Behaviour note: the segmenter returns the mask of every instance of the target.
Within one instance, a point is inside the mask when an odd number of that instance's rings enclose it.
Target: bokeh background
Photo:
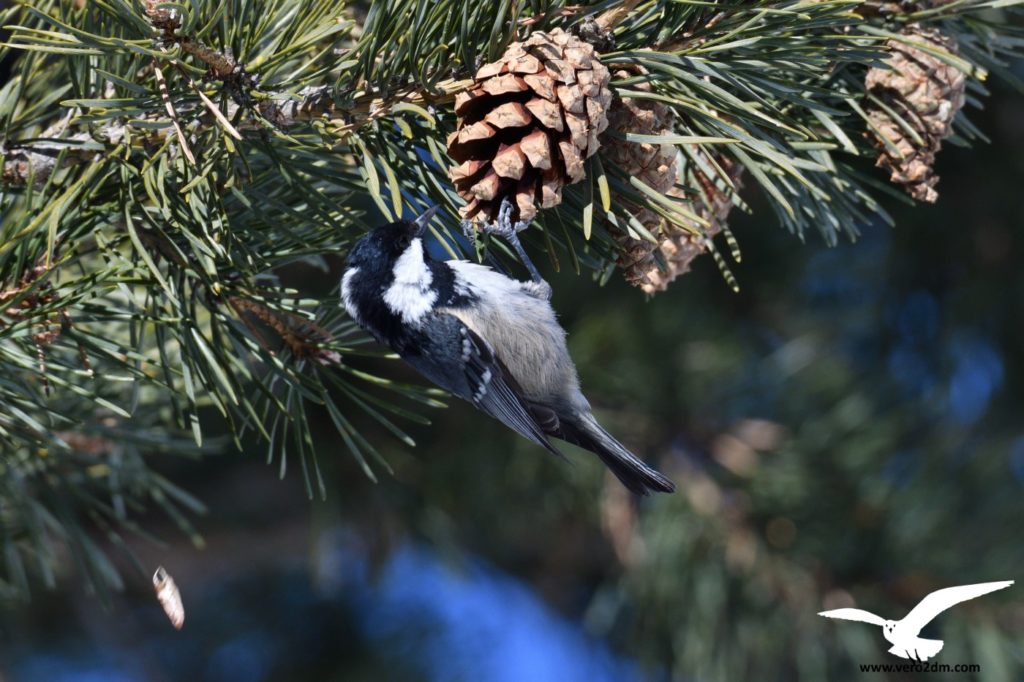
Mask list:
[[[774,226],[764,210],[731,221],[744,249],[739,294],[732,294],[709,259],[650,302],[618,280],[600,288],[587,277],[546,266],[585,388],[606,426],[679,483],[678,494],[634,500],[592,458],[576,450],[560,462],[461,403],[428,414],[433,424],[412,429],[419,446],[407,449],[370,421],[362,426],[395,468],[376,485],[366,478],[325,423],[318,454],[329,488],[327,500],[307,500],[299,470],[280,478],[258,450],[164,463],[165,472],[209,506],[196,523],[204,538],[199,544],[161,516],[148,520],[157,541],[138,537],[132,548],[146,566],[164,564],[182,589],[188,618],[182,632],[173,631],[143,578],[105,600],[90,593],[72,565],[54,592],[37,587],[30,601],[0,608],[0,678],[10,681],[248,680],[862,680],[857,664],[897,662],[874,626],[822,620],[818,610],[855,605],[898,619],[929,591],[949,585],[1024,577],[1024,97],[997,87],[986,111],[971,115],[993,142],[969,151],[948,144],[939,159],[941,199],[937,206],[891,207],[898,226],[868,225],[857,244],[800,243]],[[946,639],[939,663],[979,663],[981,673],[941,679],[1024,680],[1024,583],[945,613],[924,634]],[[296,272],[310,286],[332,286],[338,273]],[[406,369],[388,362],[385,372],[414,381]]]

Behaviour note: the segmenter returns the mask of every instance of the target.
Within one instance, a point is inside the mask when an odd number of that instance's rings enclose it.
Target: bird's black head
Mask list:
[[[358,268],[365,272],[377,270],[390,270],[398,258],[406,251],[413,239],[422,238],[432,217],[440,208],[435,206],[414,220],[402,220],[377,227],[358,240],[348,255],[346,262],[346,268]]]

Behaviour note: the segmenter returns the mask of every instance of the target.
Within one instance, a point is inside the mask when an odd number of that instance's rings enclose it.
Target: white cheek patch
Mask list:
[[[424,287],[429,286],[432,280],[432,275],[424,259],[423,244],[421,238],[415,238],[396,261],[394,267],[395,283],[412,284]]]
[[[359,268],[351,268],[345,272],[342,279],[341,288],[342,301],[347,312],[354,320],[359,321],[358,311],[352,296],[352,280],[359,272]]]
[[[437,292],[431,289],[432,274],[424,258],[422,239],[413,239],[406,251],[399,257],[394,266],[394,280],[384,294],[384,302],[393,313],[401,317],[406,324],[416,324],[424,315],[432,310],[438,298]]]

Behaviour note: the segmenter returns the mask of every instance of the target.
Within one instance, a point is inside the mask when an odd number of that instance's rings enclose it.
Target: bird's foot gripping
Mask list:
[[[501,237],[511,245],[516,254],[530,272],[533,282],[547,292],[547,297],[550,297],[550,286],[543,278],[527,254],[518,237],[518,233],[526,229],[529,225],[529,221],[511,221],[512,205],[506,197],[500,206],[497,219],[492,223],[483,225],[481,231],[485,234]],[[462,221],[462,228],[465,235],[471,240],[475,238],[475,229],[470,221]]]

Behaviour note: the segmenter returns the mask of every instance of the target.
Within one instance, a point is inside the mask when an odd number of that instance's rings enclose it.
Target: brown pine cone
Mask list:
[[[710,177],[689,158],[680,155],[683,183],[693,191],[687,193],[675,188],[669,190],[668,194],[684,200],[689,210],[709,223],[706,227],[694,221],[686,228],[671,224],[645,209],[640,210],[656,219],[657,223],[650,222],[641,215],[636,215],[652,234],[659,235],[651,228],[656,224],[661,230],[661,239],[656,246],[645,241],[616,237],[624,247],[619,263],[627,280],[648,294],[664,291],[673,280],[689,271],[691,261],[708,250],[707,242],[723,231],[727,224],[727,218],[733,207],[732,191],[724,180]],[[728,177],[737,192],[742,186],[742,167],[726,157],[718,156],[715,160]],[[703,158],[710,166],[711,158],[704,154]],[[664,263],[664,270],[659,261],[659,257]]]
[[[916,133],[920,143],[911,135],[883,108],[870,102],[866,108],[872,128],[869,133],[880,153],[876,165],[890,170],[890,181],[901,185],[915,199],[934,203],[938,197],[935,187],[939,180],[934,171],[935,158],[941,147],[941,141],[951,133],[953,119],[964,103],[965,74],[918,48],[896,40],[885,43],[890,54],[886,68],[871,68],[866,75],[866,90],[879,99]],[[913,24],[904,27],[902,34],[912,40],[957,54],[957,41],[936,29]]]
[[[512,220],[531,220],[538,210],[560,204],[562,187],[584,179],[584,161],[599,149],[598,135],[607,127],[606,110],[611,100],[608,71],[600,62],[592,46],[558,28],[550,32],[536,32],[523,42],[512,43],[498,61],[482,66],[476,73],[474,85],[456,97],[455,110],[459,118],[457,129],[448,137],[448,153],[457,164],[449,170],[457,191],[468,203],[460,212],[467,220],[494,222],[504,198],[512,203]]]
[[[674,116],[670,108],[660,101],[626,97],[614,99],[608,113],[609,129],[616,136],[606,135],[601,153],[606,167],[617,167],[629,176],[638,178],[657,191],[667,194],[674,186],[678,169],[677,159],[678,151],[674,145],[632,142],[624,138],[626,134],[663,135],[672,133]],[[653,262],[653,253],[659,246],[649,241],[632,237],[624,229],[612,233],[620,247],[618,264],[628,282],[634,286],[643,287],[649,283],[648,274]],[[627,203],[623,206],[655,237],[663,236],[665,221],[660,215],[643,207]],[[622,79],[647,73],[641,66],[623,66],[615,71],[615,78]],[[634,86],[636,90],[652,91],[650,84],[641,83]]]
[[[623,138],[628,133],[650,135],[669,135],[673,133],[674,116],[670,108],[661,101],[633,98],[616,98],[608,112],[608,129],[622,136],[605,135],[602,156],[608,164],[620,168],[631,177],[637,177],[659,192],[666,193],[672,188],[676,180],[677,166],[676,159],[678,151],[675,145],[631,142]],[[646,73],[642,67],[619,68],[614,75],[620,79]],[[634,89],[648,91],[652,89],[649,84],[638,84]]]

